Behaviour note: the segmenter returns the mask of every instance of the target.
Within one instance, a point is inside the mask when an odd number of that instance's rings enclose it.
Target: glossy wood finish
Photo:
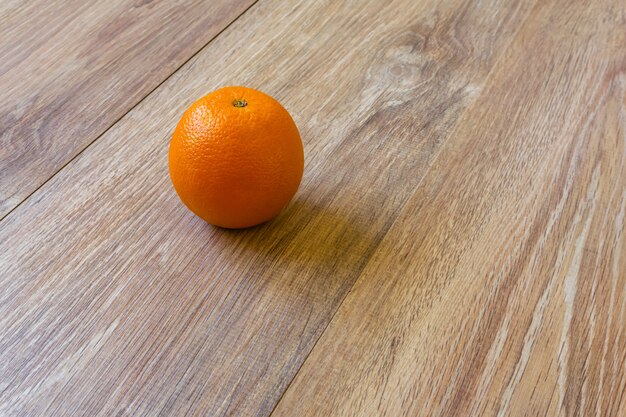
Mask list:
[[[624,412],[626,284],[624,221],[626,207],[625,6],[616,0],[517,2],[511,0],[359,2],[327,1],[300,3],[260,0],[235,22],[0,223],[0,415],[230,415],[235,416],[494,415],[620,415]],[[173,191],[167,173],[167,144],[178,117],[195,98],[228,83],[260,88],[280,100],[293,115],[303,136],[307,161],[302,186],[293,203],[273,222],[245,231],[230,231],[209,227],[186,210]]]
[[[272,416],[453,415],[492,416],[626,416],[626,237],[624,219],[626,212],[626,23],[622,2],[539,2],[494,71],[486,88],[468,111],[377,250]]]

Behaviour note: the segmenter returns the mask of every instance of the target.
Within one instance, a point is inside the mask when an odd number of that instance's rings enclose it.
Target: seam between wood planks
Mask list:
[[[284,390],[268,415],[268,417],[273,416],[276,409],[281,402],[285,394],[289,389],[321,339],[326,333],[330,325],[343,304],[363,275],[363,272],[372,261],[374,254],[393,226],[397,223],[399,215],[404,209],[410,201],[415,192],[420,186],[434,164],[438,159],[441,152],[450,138],[455,134],[465,115],[469,110],[473,108],[473,104],[466,107],[449,133],[435,153],[414,190],[407,198],[405,202],[398,208],[396,218],[386,226],[381,237],[379,238],[375,248],[371,251],[372,255],[369,259],[363,266],[359,274],[341,300],[338,304],[324,328]],[[498,73],[498,69],[500,62],[504,57],[507,50],[516,40],[520,31],[525,25],[532,13],[537,7],[537,0],[535,0],[533,5],[522,19],[520,23],[511,36],[510,40],[502,50],[485,77],[483,86],[489,85],[491,79]],[[474,101],[478,101],[477,97]]]
[[[259,2],[259,0],[255,0],[241,12],[197,50],[191,56],[185,60],[169,74],[163,78],[160,82],[119,117],[116,119],[104,130],[66,162],[63,164],[44,181],[5,214],[0,217],[0,226],[7,217],[21,206],[62,171],[71,163],[79,157],[89,148],[102,137],[128,114],[150,96],[168,80],[189,62],[197,56],[200,52],[204,50],[223,33],[228,29],[240,18]]]

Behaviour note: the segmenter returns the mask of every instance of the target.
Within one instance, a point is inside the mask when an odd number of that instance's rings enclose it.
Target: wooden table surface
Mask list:
[[[417,0],[324,1],[232,0],[173,2],[142,0],[82,1],[0,1],[0,416],[626,416],[626,3],[622,0]],[[258,227],[232,232],[207,225],[184,207],[171,187],[167,166],[168,140],[183,110],[199,97],[223,85],[244,85],[267,92],[286,105],[301,130],[306,156],[305,174],[298,194],[277,219]]]

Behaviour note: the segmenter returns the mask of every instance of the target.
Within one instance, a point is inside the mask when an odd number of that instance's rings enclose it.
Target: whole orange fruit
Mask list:
[[[169,169],[172,182],[179,197],[190,210],[209,223],[226,228],[244,228],[264,222],[276,216],[295,194],[302,178],[304,163],[303,145],[296,125],[286,109],[272,97],[254,89],[242,87],[224,87],[213,92],[193,103],[184,113],[175,130],[170,144],[169,157]]]

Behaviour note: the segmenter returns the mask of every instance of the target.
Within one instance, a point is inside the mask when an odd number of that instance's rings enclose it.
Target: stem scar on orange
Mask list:
[[[211,224],[227,228],[244,228],[262,223],[276,216],[295,194],[301,181],[304,165],[303,145],[296,125],[286,109],[273,98],[259,91],[243,87],[224,87],[213,92],[195,102],[185,111],[174,132],[169,148],[169,167],[171,180],[177,193],[185,205],[194,213]]]

